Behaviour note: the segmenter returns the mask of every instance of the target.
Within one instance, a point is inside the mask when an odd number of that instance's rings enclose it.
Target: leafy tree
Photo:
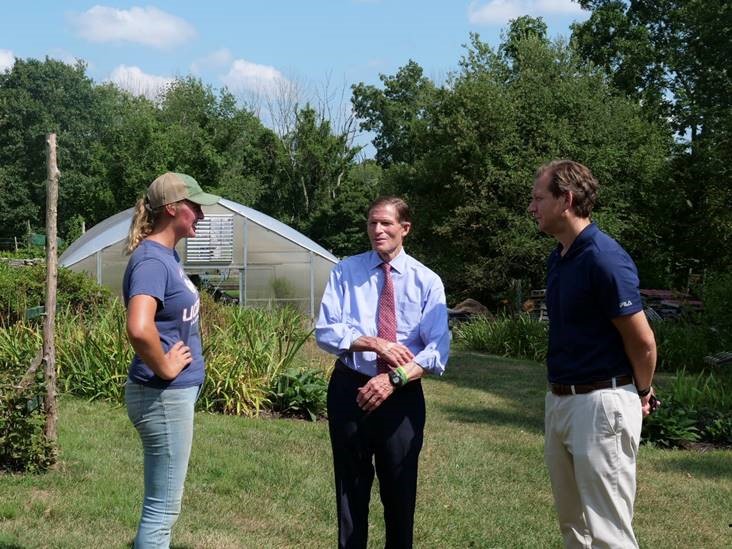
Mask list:
[[[732,259],[732,176],[728,160],[732,151],[732,78],[727,67],[732,53],[732,4],[722,0],[582,0],[582,7],[591,10],[591,18],[573,27],[573,38],[583,56],[606,70],[616,87],[629,96],[638,99],[649,116],[670,120],[678,138],[678,146],[671,160],[670,177],[663,187],[658,189],[656,217],[675,221],[662,223],[662,237],[671,250],[667,270],[686,274],[689,267],[725,270]]]
[[[271,179],[272,163],[263,146],[273,137],[272,132],[263,127],[260,121],[248,111],[237,107],[235,98],[225,89],[217,96],[211,87],[192,77],[175,81],[163,95],[159,116],[160,121],[166,132],[168,169],[182,171],[195,176],[202,185],[216,188],[227,197],[251,205],[259,199],[267,182]]]
[[[344,189],[344,185],[359,149],[351,146],[348,134],[334,134],[329,122],[307,105],[297,111],[294,128],[280,139],[276,156],[278,165],[275,182],[266,191],[260,202],[261,209],[313,236],[314,219],[329,211],[335,200]]]
[[[603,185],[596,218],[629,248],[641,247],[657,238],[651,221],[644,216],[643,202],[662,178],[670,143],[662,125],[648,121],[636,104],[619,96],[608,84],[602,72],[581,61],[568,43],[548,41],[542,21],[522,18],[513,23],[500,47],[494,50],[473,34],[459,68],[445,87],[433,90],[431,106],[421,110],[419,130],[413,132],[413,162],[390,165],[384,174],[384,186],[406,196],[416,211],[413,249],[443,276],[452,299],[470,296],[495,304],[516,279],[524,279],[536,288],[543,284],[546,253],[553,244],[550,239],[540,237],[526,212],[535,170],[543,163],[554,158],[572,158],[591,166]],[[384,96],[380,109],[392,113],[397,107]],[[370,113],[372,127],[387,131],[376,123],[384,114]],[[399,140],[377,133],[376,143],[391,143]]]
[[[366,212],[369,205],[381,192],[381,168],[372,160],[365,160],[351,168],[332,199],[321,202],[316,206],[307,229],[308,235],[340,257],[357,254],[369,249],[370,245],[366,232]]]
[[[380,75],[384,90],[360,83],[352,87],[353,93],[352,101],[355,114],[362,119],[361,130],[375,132],[376,160],[383,168],[399,162],[410,163],[416,159],[419,137],[425,133],[425,114],[432,104],[436,94],[436,86],[424,76],[422,68],[415,62],[410,60],[395,76]]]
[[[107,125],[102,140],[107,179],[114,198],[114,211],[118,211],[132,206],[154,178],[168,168],[169,145],[167,139],[166,129],[160,119],[159,110],[154,103],[143,97],[135,97],[111,85],[103,85],[98,88],[98,92],[104,96],[104,111],[102,115]],[[93,218],[86,221],[95,222]]]
[[[111,190],[105,180],[100,137],[104,131],[106,122],[100,115],[100,96],[85,73],[85,65],[79,61],[74,67],[48,58],[44,61],[17,59],[12,69],[0,75],[0,184],[8,199],[3,201],[3,223],[0,229],[1,236],[15,236],[28,221],[34,230],[42,228],[45,218],[45,182],[46,176],[45,135],[50,132],[58,133],[58,161],[62,173],[59,201],[59,217],[62,235],[66,229],[64,221],[77,213],[90,220],[110,210],[113,200]]]

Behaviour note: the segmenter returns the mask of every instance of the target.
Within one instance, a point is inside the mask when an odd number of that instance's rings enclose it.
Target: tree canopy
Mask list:
[[[725,271],[732,260],[732,184],[729,161],[732,156],[732,81],[726,64],[732,53],[732,6],[720,0],[581,0],[591,17],[573,26],[572,39],[550,40],[542,19],[523,16],[509,23],[498,46],[492,47],[471,34],[455,71],[440,85],[424,75],[422,67],[410,59],[392,75],[381,75],[379,86],[358,83],[352,86],[352,107],[362,129],[374,135],[375,159],[362,159],[351,130],[328,118],[328,109],[282,101],[286,121],[276,133],[225,89],[219,91],[190,76],[176,80],[154,101],[126,93],[111,84],[94,84],[82,63],[70,66],[55,60],[17,60],[11,69],[0,74],[0,228],[0,237],[21,236],[27,223],[36,231],[44,225],[44,134],[55,130],[59,135],[59,162],[62,173],[59,217],[62,236],[75,237],[83,220],[89,226],[132,204],[155,176],[168,169],[190,173],[206,188],[287,222],[341,256],[367,249],[365,210],[372,198],[385,193],[404,196],[414,208],[415,224],[407,248],[444,278],[451,302],[469,296],[496,305],[520,281],[535,288],[544,284],[545,258],[554,241],[539,234],[526,211],[536,168],[551,159],[570,158],[587,164],[602,183],[594,219],[624,245],[638,262],[643,285],[664,286],[685,284],[689,271]]]
[[[552,241],[540,237],[526,211],[535,170],[543,163],[556,158],[571,158],[590,165],[603,184],[596,219],[631,248],[643,245],[655,236],[643,202],[662,178],[671,143],[662,124],[649,121],[635,101],[619,96],[607,82],[602,71],[583,61],[564,41],[549,42],[542,21],[520,18],[511,25],[503,43],[494,50],[473,34],[457,71],[441,89],[425,83],[415,63],[384,80],[390,86],[383,90],[367,86],[354,87],[358,115],[366,119],[366,126],[377,131],[376,143],[401,143],[400,150],[410,150],[410,156],[399,161],[393,154],[383,159],[385,186],[405,193],[417,212],[411,245],[428,264],[436,266],[455,298],[470,296],[494,303],[519,279],[538,287],[543,283],[545,257]],[[430,91],[430,101],[400,112],[419,113],[419,124],[412,124],[414,117],[409,114],[409,134],[381,135],[390,129],[377,121],[398,110],[401,102],[417,82]]]
[[[573,27],[573,38],[581,55],[604,69],[619,92],[638,100],[649,117],[669,120],[677,140],[677,148],[669,158],[669,179],[654,197],[658,202],[658,217],[665,221],[659,228],[663,240],[669,248],[668,271],[726,269],[732,260],[732,172],[728,163],[732,153],[732,79],[729,69],[729,60],[732,55],[732,3],[721,0],[584,0],[579,3],[592,12],[589,20]]]

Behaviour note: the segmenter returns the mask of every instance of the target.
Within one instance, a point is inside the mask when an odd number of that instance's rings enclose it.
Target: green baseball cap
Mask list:
[[[166,172],[154,180],[149,187],[147,193],[148,202],[153,209],[185,199],[200,205],[212,205],[217,203],[220,198],[219,196],[203,192],[200,186],[195,179],[188,175],[180,173],[170,172]]]

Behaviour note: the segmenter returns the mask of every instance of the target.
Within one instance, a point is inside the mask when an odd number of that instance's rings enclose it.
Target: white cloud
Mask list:
[[[142,71],[139,67],[133,66],[120,65],[113,70],[108,80],[120,88],[138,96],[144,96],[150,99],[156,99],[160,93],[169,85],[174,82],[174,78],[147,74]]]
[[[268,95],[288,86],[289,82],[280,71],[270,66],[257,64],[243,59],[237,59],[232,64],[228,73],[221,78],[225,85],[234,92],[248,92],[263,93]]]
[[[222,48],[196,60],[191,65],[191,72],[198,74],[206,70],[218,70],[230,64],[233,60],[233,56],[228,48]]]
[[[579,14],[585,12],[576,0],[537,0],[535,3],[535,8],[537,12],[549,14]]]
[[[83,13],[72,16],[72,21],[75,25],[80,36],[92,42],[102,43],[107,42],[130,42],[160,48],[169,48],[193,39],[196,34],[194,27],[186,21],[152,6],[142,7],[133,7],[128,10],[121,10],[105,6],[96,5]]]
[[[576,1],[570,0],[490,0],[486,3],[473,0],[468,7],[468,20],[472,24],[501,25],[522,15],[540,16],[545,15],[564,15],[581,14],[583,10]]]
[[[11,70],[15,62],[15,56],[11,50],[0,49],[0,72],[4,72],[7,70]]]
[[[78,58],[66,50],[58,48],[55,48],[50,50],[47,55],[51,58],[55,59],[64,63],[71,66],[75,66],[78,62]]]

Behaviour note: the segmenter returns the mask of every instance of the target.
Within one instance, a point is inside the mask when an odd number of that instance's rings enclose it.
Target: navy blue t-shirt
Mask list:
[[[126,307],[131,298],[137,295],[146,295],[154,297],[158,304],[155,316],[155,322],[165,354],[179,340],[190,347],[193,361],[172,380],[167,381],[157,377],[136,353],[129,370],[129,379],[134,382],[158,388],[184,388],[202,384],[204,380],[204,365],[199,328],[199,309],[200,305],[198,291],[182,269],[177,251],[145,238],[132,253],[125,272],[123,282],[123,296]]]
[[[562,258],[560,244],[550,256],[548,262],[546,301],[549,318],[549,348],[547,360],[549,383],[578,384],[604,380],[621,375],[632,375],[632,367],[624,349],[622,338],[612,322],[614,318],[633,314],[642,310],[637,269],[627,252],[613,239],[601,231],[594,223],[583,229]]]

